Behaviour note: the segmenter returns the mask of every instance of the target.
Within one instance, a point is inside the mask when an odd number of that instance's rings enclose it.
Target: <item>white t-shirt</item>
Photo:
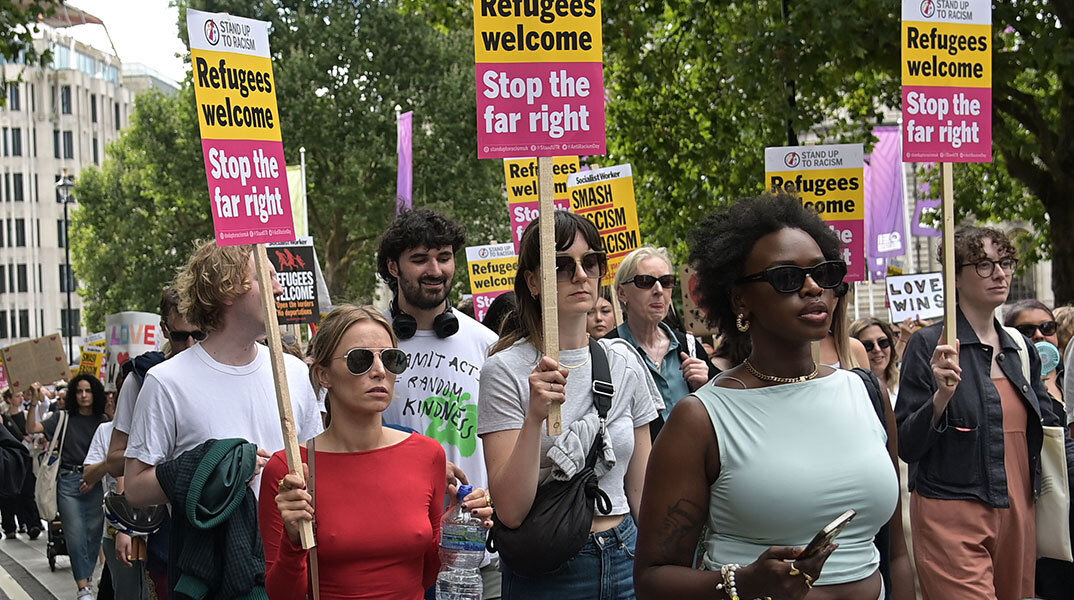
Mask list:
[[[271,453],[283,449],[284,444],[277,406],[268,349],[257,343],[258,356],[246,366],[232,366],[217,362],[198,344],[153,367],[147,375],[137,398],[138,410],[133,419],[125,456],[153,466],[173,459],[210,439],[242,438]],[[321,417],[305,363],[293,356],[284,354],[294,419],[299,441],[303,442],[323,432]],[[259,490],[259,477],[255,480],[254,491]]]
[[[396,378],[393,402],[383,414],[384,423],[407,426],[441,443],[448,461],[457,465],[466,475],[470,485],[487,489],[487,478],[481,442],[478,436],[478,398],[480,371],[485,361],[489,347],[498,339],[495,333],[459,311],[453,311],[459,321],[459,332],[447,338],[438,338],[433,330],[418,330],[412,338],[400,341],[400,348],[406,352],[410,360],[407,370]]]
[[[114,427],[114,420],[100,424],[95,432],[82,465],[87,466],[106,460],[111,437]],[[105,472],[101,482],[105,495],[118,492],[118,480]],[[104,530],[104,536],[110,539],[114,536],[109,534],[109,527],[106,519]]]
[[[134,410],[143,383],[131,372],[124,378],[116,404],[115,416],[112,422],[114,429],[118,430],[129,435],[133,420]]]

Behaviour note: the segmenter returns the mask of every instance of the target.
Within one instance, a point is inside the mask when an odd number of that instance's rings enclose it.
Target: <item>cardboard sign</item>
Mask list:
[[[526,228],[539,214],[538,173],[538,163],[536,158],[503,159],[508,200],[509,216],[515,252],[519,251],[521,237]],[[580,162],[578,156],[553,157],[554,202],[557,209],[569,210],[570,199],[567,187],[569,175],[580,171]]]
[[[187,22],[191,53],[192,74],[217,245],[224,246],[295,240],[295,234],[276,96],[276,84],[269,52],[268,23],[221,13],[209,13],[188,8]]]
[[[846,282],[865,281],[867,264],[864,227],[865,213],[863,144],[815,146],[773,147],[765,149],[766,186],[770,189],[799,196],[805,206],[817,212],[838,236],[843,246],[843,259],[847,264]]]
[[[105,378],[102,382],[108,391],[114,391],[116,378],[121,371],[121,365],[128,360],[144,353],[159,350],[165,339],[159,325],[161,319],[159,315],[143,312],[127,311],[106,316],[106,346],[107,350]]]
[[[620,264],[627,254],[641,246],[641,238],[632,175],[632,166],[627,164],[572,174],[568,180],[572,212],[586,217],[594,223],[599,231],[608,255],[608,272],[603,285],[611,285]]]
[[[46,384],[59,380],[69,380],[69,368],[62,338],[58,333],[12,345],[0,350],[11,392],[27,391],[33,382]]]
[[[482,322],[494,299],[504,293],[513,290],[518,266],[518,258],[511,243],[466,247],[466,253],[475,317],[477,321]]]
[[[992,61],[991,2],[987,0],[902,0],[902,156],[904,162],[992,162]]]
[[[896,324],[908,319],[929,319],[943,317],[944,311],[943,276],[941,272],[906,275],[890,276],[885,281],[888,302],[891,315],[891,322]]]
[[[318,298],[319,289],[315,256],[312,237],[305,237],[294,242],[272,243],[267,246],[268,257],[277,272],[277,279],[285,292],[276,298],[277,319],[280,325],[319,323]]]
[[[102,345],[86,345],[82,347],[81,356],[78,373],[91,375],[100,378],[107,352],[106,348]]]
[[[683,320],[686,330],[696,336],[714,335],[718,332],[707,324],[705,316],[697,304],[696,290],[698,283],[698,277],[691,265],[683,265],[679,271],[679,278],[683,304]]]
[[[502,158],[526,154],[538,156],[600,155],[606,153],[604,90],[602,55],[602,17],[600,0],[580,0],[552,2],[521,2],[474,0],[474,32],[477,92],[478,158]]]

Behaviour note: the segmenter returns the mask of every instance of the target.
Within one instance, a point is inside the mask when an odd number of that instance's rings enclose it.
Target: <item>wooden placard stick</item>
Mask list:
[[[613,314],[615,321],[617,327],[623,324],[624,320],[624,316],[623,309],[618,297],[617,291],[614,284],[607,286],[611,289],[610,297],[613,310]]]
[[[266,333],[277,403],[288,464],[289,473],[304,477],[301,457],[286,374],[275,302],[270,272],[270,267],[265,244],[257,244],[254,249],[255,265],[263,310],[265,317]],[[300,529],[300,541],[302,549],[309,549],[315,546],[312,523],[304,520]]]
[[[952,163],[941,163],[943,189],[942,208],[942,223],[944,258],[943,263],[944,313],[943,344],[955,346],[957,339],[956,295],[955,283],[954,232],[955,228],[954,211],[953,168]],[[957,365],[958,353],[953,358]],[[954,381],[947,381],[948,385],[954,385]]]
[[[544,354],[558,362],[559,356],[557,285],[555,262],[556,247],[555,242],[553,159],[549,157],[538,157],[539,222],[541,267],[541,293]],[[554,403],[550,406],[546,426],[548,436],[562,435],[561,408],[559,404]]]

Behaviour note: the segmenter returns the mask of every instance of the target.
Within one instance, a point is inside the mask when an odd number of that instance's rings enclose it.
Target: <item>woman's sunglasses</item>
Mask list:
[[[342,358],[346,360],[346,365],[350,373],[354,375],[362,375],[366,373],[372,368],[375,355],[379,355],[384,368],[388,371],[396,375],[402,374],[408,366],[408,358],[405,352],[396,348],[389,348],[374,350],[363,348],[352,348],[345,355],[333,358]]]
[[[1029,323],[1017,325],[1013,327],[1027,337],[1032,338],[1036,331],[1039,329],[1040,333],[1045,336],[1050,336],[1056,334],[1057,330],[1057,322],[1053,320],[1049,320],[1036,324]]]
[[[565,281],[572,280],[579,264],[588,278],[602,277],[606,275],[608,266],[606,253],[597,251],[591,251],[584,254],[580,260],[566,254],[557,254],[555,258],[556,271],[558,279]]]
[[[873,341],[869,340],[862,340],[862,343],[867,353],[874,350],[874,348],[878,346],[882,350],[891,347],[891,342],[887,337],[881,338],[874,343]]]
[[[647,290],[652,289],[658,281],[663,289],[669,289],[674,287],[676,282],[676,276],[671,274],[666,274],[659,277],[655,277],[650,275],[640,274],[635,276],[630,280],[622,282],[625,284],[634,284],[638,289]]]
[[[198,330],[190,331],[169,330],[168,335],[169,339],[176,344],[185,344],[190,336],[196,341],[202,341],[206,338],[206,334],[203,332]]]
[[[847,272],[846,264],[842,261],[835,260],[820,263],[811,267],[801,267],[793,265],[777,266],[755,274],[745,276],[739,279],[736,283],[744,283],[766,281],[778,292],[786,294],[795,293],[801,290],[808,275],[820,287],[826,289],[838,289],[837,294],[842,290],[843,279]]]

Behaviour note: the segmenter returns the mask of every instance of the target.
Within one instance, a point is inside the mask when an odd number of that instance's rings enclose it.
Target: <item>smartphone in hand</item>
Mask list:
[[[820,552],[838,536],[853,519],[856,515],[856,511],[851,508],[835,519],[819,531],[799,556],[797,560],[807,559],[812,557]]]

